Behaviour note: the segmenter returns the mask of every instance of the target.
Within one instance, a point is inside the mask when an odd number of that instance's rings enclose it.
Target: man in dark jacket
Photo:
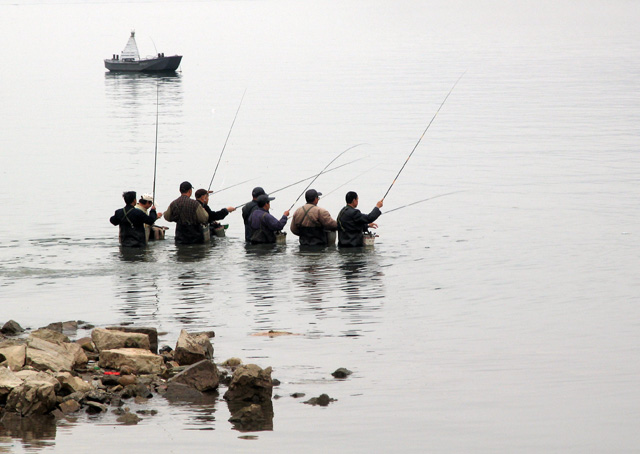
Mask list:
[[[155,206],[151,206],[148,215],[141,210],[135,208],[136,200],[136,192],[131,191],[123,193],[123,198],[126,204],[124,208],[116,210],[110,221],[114,225],[119,226],[120,235],[119,236],[121,245],[125,247],[142,247],[146,245],[145,223],[151,225],[156,221],[158,215],[162,217],[162,213],[157,214]]]
[[[191,198],[193,186],[186,181],[180,184],[180,190],[181,196],[170,204],[164,214],[165,219],[170,222],[176,222],[176,229],[175,242],[178,244],[200,244],[204,242],[203,225],[208,224],[209,216],[205,210],[199,202]]]
[[[209,217],[209,223],[211,230],[212,235],[213,233],[213,229],[218,227],[221,225],[216,221],[224,219],[229,213],[234,211],[237,209],[231,206],[214,212],[208,205],[209,198],[209,194],[214,191],[210,191],[203,189],[198,189],[195,193],[195,197],[197,201],[201,204],[207,213]]]
[[[242,210],[242,214],[245,227],[245,242],[251,242],[251,238],[252,232],[251,228],[249,224],[249,219],[252,213],[258,208],[256,200],[261,195],[266,194],[262,187],[255,187],[252,192],[252,201],[246,204],[245,205]]]
[[[367,216],[355,208],[358,206],[358,194],[350,190],[345,197],[347,204],[340,212],[337,217],[338,231],[338,247],[359,247],[363,246],[364,240],[364,232],[368,232],[368,228],[378,228],[374,222],[381,214],[380,208],[384,205],[381,199]]]
[[[282,230],[287,222],[289,214],[288,210],[284,212],[280,220],[277,219],[269,213],[270,206],[270,202],[275,197],[269,197],[264,194],[256,198],[257,208],[252,213],[249,219],[249,224],[252,231],[251,244],[263,244],[276,243],[275,232]]]

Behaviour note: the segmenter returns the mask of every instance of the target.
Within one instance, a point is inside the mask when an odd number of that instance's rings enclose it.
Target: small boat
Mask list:
[[[111,71],[124,72],[148,72],[175,71],[181,63],[182,55],[166,56],[162,53],[158,53],[155,57],[140,58],[135,38],[135,31],[131,31],[131,35],[123,51],[120,55],[114,54],[111,59],[105,59],[104,62],[106,68]]]

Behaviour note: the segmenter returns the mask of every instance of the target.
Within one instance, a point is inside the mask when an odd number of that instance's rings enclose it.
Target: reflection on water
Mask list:
[[[5,413],[0,420],[0,452],[13,452],[12,445],[14,444],[13,440],[9,445],[5,445],[5,437],[18,441],[27,449],[40,449],[49,446],[53,446],[56,434],[56,419],[50,415],[40,415],[28,417],[22,417],[16,414]]]

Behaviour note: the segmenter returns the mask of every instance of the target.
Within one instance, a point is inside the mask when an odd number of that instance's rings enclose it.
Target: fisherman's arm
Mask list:
[[[116,211],[112,217],[110,218],[110,222],[115,226],[119,225],[121,219],[118,215],[118,210],[116,210]]]
[[[337,221],[333,219],[328,211],[323,209],[319,209],[318,219],[323,228],[327,230],[331,230],[333,231],[338,229]]]
[[[210,221],[215,221],[224,219],[230,212],[235,210],[235,208],[231,207],[227,207],[215,212],[212,211],[209,217]]]
[[[165,210],[164,215],[165,220],[170,221],[168,222],[173,222],[173,220],[171,218],[171,213],[172,215],[171,209],[171,205]]]
[[[290,228],[291,232],[295,235],[299,236],[299,231],[298,226],[300,215],[300,209],[297,209],[292,218],[292,222]]]

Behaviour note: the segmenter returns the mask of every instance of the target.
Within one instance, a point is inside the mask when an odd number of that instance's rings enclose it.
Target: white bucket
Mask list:
[[[328,246],[335,246],[336,241],[337,233],[336,231],[326,231],[327,242]]]
[[[204,225],[202,225],[202,230],[205,244],[206,243],[210,242],[210,228],[208,224]]]
[[[364,246],[367,247],[373,247],[375,242],[376,235],[372,233],[365,233],[364,236]]]

